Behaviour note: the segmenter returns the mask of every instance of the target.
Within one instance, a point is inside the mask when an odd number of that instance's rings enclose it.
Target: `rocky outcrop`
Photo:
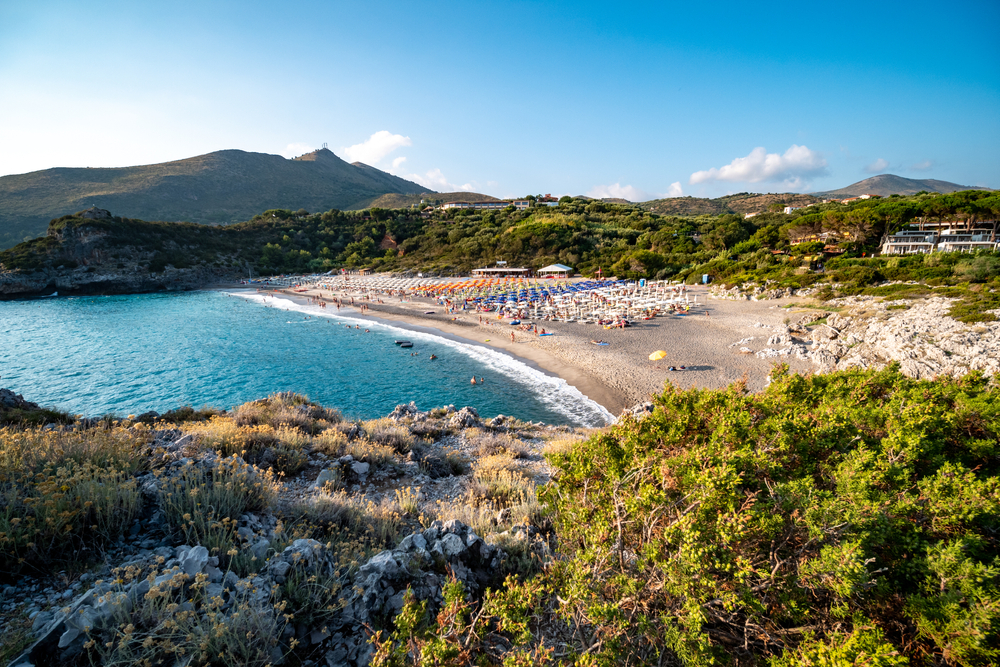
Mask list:
[[[402,609],[407,589],[417,601],[427,600],[432,611],[441,605],[443,587],[451,575],[463,583],[465,592],[474,595],[496,580],[505,552],[486,542],[462,522],[456,521],[435,521],[423,531],[405,536],[396,548],[378,553],[359,568],[338,599],[338,613],[318,626],[291,627],[279,622],[272,598],[272,587],[285,584],[291,576],[316,577],[335,569],[335,554],[314,539],[298,539],[270,558],[260,575],[244,578],[219,569],[219,561],[203,546],[162,547],[125,565],[136,571],[151,571],[149,577],[98,583],[57,611],[37,613],[32,623],[38,639],[9,665],[23,667],[71,662],[81,654],[90,633],[111,626],[152,598],[150,592],[167,591],[185,601],[182,606],[200,615],[227,613],[254,614],[271,623],[322,649],[329,667],[353,667],[368,664],[373,649],[367,641],[367,629],[390,620]],[[243,526],[240,535],[255,535],[250,526]],[[281,651],[276,652],[275,663],[281,663]],[[263,558],[270,545],[259,550]],[[165,561],[157,568],[157,559]],[[245,516],[243,523],[252,524]]]
[[[959,377],[971,371],[981,371],[988,377],[1000,374],[1000,323],[964,324],[952,318],[948,314],[954,302],[950,299],[935,297],[920,300],[884,301],[877,297],[859,296],[835,300],[829,304],[843,308],[845,312],[832,314],[823,323],[818,312],[806,313],[799,321],[767,333],[766,346],[755,351],[749,346],[764,336],[751,336],[734,342],[729,346],[739,348],[738,352],[777,360],[789,356],[811,361],[821,373],[849,369],[879,369],[895,362],[906,376],[926,380],[939,375]],[[754,328],[770,328],[758,323]]]
[[[485,421],[473,409],[444,406],[421,412],[414,403],[400,405],[393,411],[395,428],[415,434],[435,432],[392,462],[364,461],[365,447],[356,448],[354,455],[308,449],[308,467],[275,487],[276,496],[267,507],[240,515],[233,522],[232,551],[217,552],[172,528],[164,498],[181,478],[211,479],[230,464],[246,472],[251,483],[267,473],[244,465],[240,457],[224,458],[204,445],[204,434],[167,424],[135,423],[127,427],[142,436],[152,468],[136,472],[133,483],[141,494],[143,511],[119,539],[106,545],[104,565],[94,564],[74,582],[54,573],[43,578],[23,577],[12,586],[0,587],[0,624],[14,615],[28,619],[36,640],[10,665],[46,667],[87,661],[88,641],[104,641],[133,622],[147,631],[183,612],[198,631],[252,617],[255,636],[273,639],[271,643],[255,640],[254,649],[266,653],[265,663],[288,664],[289,646],[326,667],[358,667],[369,663],[372,648],[368,641],[372,628],[387,628],[403,606],[407,591],[434,615],[444,601],[444,587],[454,577],[471,600],[500,584],[508,554],[531,554],[546,561],[552,558],[551,534],[505,508],[492,518],[477,521],[475,529],[458,520],[435,520],[425,509],[468,500],[471,477],[469,465],[455,466],[495,446],[523,452],[516,469],[542,484],[550,473],[538,453],[549,435],[569,436],[571,427],[537,426],[500,415]],[[401,491],[413,496],[421,509],[408,511],[404,536],[391,548],[356,562],[346,559],[343,541],[326,543],[288,533],[284,521],[343,502],[351,516],[364,517],[393,499],[402,511]],[[8,390],[0,390],[0,401],[18,405],[29,404]],[[96,426],[96,420],[80,419],[66,430]],[[329,434],[346,435],[348,423],[338,423]],[[339,522],[334,512],[319,521]],[[283,606],[294,595],[301,597],[287,609]]]
[[[830,315],[826,325],[813,328],[813,347],[808,355],[823,372],[848,369],[880,368],[897,361],[903,374],[915,378],[928,379],[938,375],[958,377],[972,371],[982,371],[987,377],[1000,374],[1000,322],[970,325],[959,322],[947,315],[954,301],[938,297],[914,301],[881,301],[872,297],[853,297],[834,302],[849,308],[843,315]]]
[[[7,409],[37,410],[40,409],[38,404],[25,400],[22,395],[16,394],[11,390],[4,388],[0,388],[0,410]]]
[[[132,239],[115,238],[111,231],[122,221],[103,209],[92,208],[77,214],[77,220],[61,224],[59,220],[50,225],[46,240],[33,248],[36,269],[11,269],[0,264],[0,297],[47,296],[54,292],[84,294],[115,294],[189,290],[223,282],[239,281],[241,275],[234,270],[204,263],[186,268],[176,268],[169,264],[157,266],[158,272],[149,270],[160,248],[180,250],[175,242],[169,241],[161,246],[134,247]]]
[[[721,284],[713,285],[709,292],[709,298],[724,300],[747,300],[754,301],[784,298],[798,294],[802,295],[802,290],[785,287],[772,287],[773,282],[769,281],[763,285],[756,284],[736,285],[730,288]]]
[[[196,267],[177,269],[168,266],[162,273],[150,273],[144,270],[128,269],[114,269],[100,265],[80,266],[70,269],[61,264],[59,267],[28,272],[18,271],[0,271],[0,297],[48,296],[54,292],[84,294],[123,294],[162,291],[182,291],[195,289],[217,283],[238,281],[240,276],[233,271],[211,267]]]

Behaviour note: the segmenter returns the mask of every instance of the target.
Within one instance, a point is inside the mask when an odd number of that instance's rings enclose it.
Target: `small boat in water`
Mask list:
[[[394,344],[399,345],[406,343],[410,343],[410,341],[406,340],[396,340],[395,339]]]
[[[403,342],[399,344],[399,347],[404,348],[412,348],[413,346],[412,342]]]

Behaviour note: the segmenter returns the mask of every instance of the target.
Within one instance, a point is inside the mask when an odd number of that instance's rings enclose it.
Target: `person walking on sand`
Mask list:
[[[511,338],[513,344],[515,341],[515,336],[514,332],[511,332]]]

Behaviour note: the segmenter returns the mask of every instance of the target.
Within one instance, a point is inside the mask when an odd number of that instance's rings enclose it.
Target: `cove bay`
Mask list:
[[[200,291],[119,296],[87,296],[0,302],[0,372],[4,385],[57,409],[88,416],[138,414],[153,410],[161,412],[183,406],[227,408],[277,392],[294,391],[355,418],[373,418],[387,414],[398,404],[413,401],[423,410],[442,405],[470,406],[485,415],[508,414],[524,420],[573,425],[604,425],[611,415],[567,383],[500,352],[321,309],[285,298],[263,298],[253,292]],[[402,338],[413,341],[413,348],[403,349],[393,343]],[[474,386],[469,381],[474,376],[486,380]]]

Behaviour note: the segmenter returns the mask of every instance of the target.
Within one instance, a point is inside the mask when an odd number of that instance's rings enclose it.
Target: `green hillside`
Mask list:
[[[393,192],[379,196],[365,202],[362,206],[351,207],[356,209],[379,208],[397,209],[418,206],[422,202],[426,205],[437,205],[452,201],[461,201],[473,203],[477,202],[500,201],[496,198],[485,194],[469,192],[432,193],[406,194]]]
[[[730,284],[754,283],[796,289],[822,282],[835,283],[838,294],[855,294],[887,289],[901,297],[923,293],[932,285],[936,294],[963,298],[952,315],[969,322],[996,317],[989,312],[1000,307],[1000,256],[936,252],[933,256],[872,257],[884,236],[918,220],[996,220],[1000,212],[1000,194],[970,190],[952,194],[860,200],[851,204],[818,204],[788,213],[766,212],[747,219],[743,215],[661,216],[635,206],[565,198],[557,206],[491,211],[452,209],[425,215],[415,208],[305,213],[279,209],[267,211],[242,224],[222,226],[145,222],[123,218],[95,221],[73,216],[54,220],[47,236],[0,252],[0,280],[4,270],[59,272],[59,267],[113,268],[159,274],[166,267],[210,267],[267,274],[322,272],[343,268],[461,275],[499,260],[535,269],[560,261],[582,274],[693,281],[708,273],[714,282]],[[923,285],[874,286],[886,281],[917,281]],[[67,237],[63,229],[79,229]]]
[[[44,233],[50,219],[93,206],[110,210],[121,216],[149,220],[184,221],[206,224],[230,224],[245,221],[260,211],[275,208],[315,211],[360,208],[385,193],[419,194],[431,192],[426,188],[360,163],[349,164],[324,148],[292,160],[275,155],[226,150],[178,161],[152,165],[117,168],[57,168],[25,174],[0,177],[0,249]]]
[[[713,199],[690,197],[676,197],[647,201],[638,205],[644,209],[662,215],[682,215],[680,216],[760,213],[767,212],[776,206],[779,211],[786,206],[801,207],[820,202],[815,196],[792,193],[774,194],[740,193]]]

